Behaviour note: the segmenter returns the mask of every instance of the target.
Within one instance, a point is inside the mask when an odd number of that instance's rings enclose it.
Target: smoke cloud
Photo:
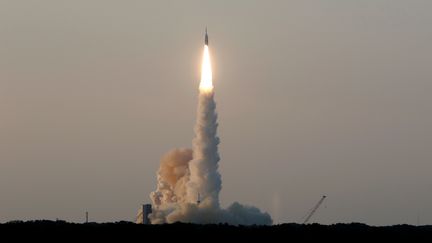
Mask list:
[[[220,159],[218,152],[219,139],[217,136],[217,122],[216,105],[214,99],[214,92],[201,91],[199,97],[196,126],[195,124],[195,137],[193,140],[193,149],[174,149],[162,157],[159,170],[157,174],[157,189],[150,194],[153,206],[153,213],[149,215],[150,219],[153,224],[171,223],[175,222],[206,223],[227,223],[237,225],[245,225],[258,224],[267,225],[272,223],[272,219],[268,213],[263,213],[257,207],[247,206],[235,202],[226,209],[221,208],[219,202],[219,193],[222,188],[221,176],[218,170],[218,163]],[[196,202],[200,199],[200,203]]]

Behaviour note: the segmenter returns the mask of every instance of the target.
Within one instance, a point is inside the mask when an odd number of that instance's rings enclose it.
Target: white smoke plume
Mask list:
[[[257,207],[245,206],[235,202],[226,209],[221,209],[219,201],[219,194],[222,187],[221,176],[218,170],[219,155],[218,150],[219,139],[217,135],[217,121],[216,104],[214,100],[214,92],[211,77],[211,69],[208,51],[208,46],[205,45],[202,76],[200,87],[199,99],[195,129],[195,137],[193,141],[193,149],[175,149],[167,153],[161,160],[160,167],[157,174],[157,189],[150,194],[153,210],[149,217],[152,224],[181,222],[200,223],[227,223],[237,225],[247,225],[256,224],[267,225],[273,223],[269,213],[262,213]]]
[[[214,99],[213,90],[209,91],[201,91],[199,95],[199,99],[195,129],[195,137],[193,141],[193,157],[189,164],[190,177],[187,186],[187,193],[188,201],[192,203],[197,201],[198,193],[202,198],[202,203],[212,207],[219,207],[219,193],[221,189],[221,176],[218,171],[218,163],[220,159],[218,152],[219,139],[216,134],[218,125],[217,122],[216,105]]]

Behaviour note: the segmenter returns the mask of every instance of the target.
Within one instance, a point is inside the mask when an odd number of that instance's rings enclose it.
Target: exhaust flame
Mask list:
[[[211,92],[213,89],[212,77],[212,73],[210,57],[208,45],[205,45],[204,48],[203,59],[201,69],[201,79],[199,89],[200,87],[200,91],[209,92]]]

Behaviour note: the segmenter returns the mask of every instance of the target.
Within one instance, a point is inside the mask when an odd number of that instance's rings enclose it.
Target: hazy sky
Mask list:
[[[275,222],[298,222],[323,194],[329,197],[311,221],[323,223],[350,222],[354,221],[375,224],[422,223],[432,224],[432,46],[432,1],[385,0],[269,1],[110,1],[105,0],[45,1],[0,0],[0,222],[16,219],[62,219],[80,222],[88,209],[92,221],[133,220],[141,203],[150,201],[148,195],[156,186],[156,173],[160,157],[172,148],[191,146],[195,116],[204,28],[208,25],[218,108],[222,183],[222,205],[237,201],[255,205],[271,213]]]

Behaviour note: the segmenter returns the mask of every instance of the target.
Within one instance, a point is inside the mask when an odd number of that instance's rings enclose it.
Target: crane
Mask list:
[[[309,212],[306,216],[303,222],[303,224],[306,224],[314,214],[323,202],[325,200],[326,196],[324,194],[321,199],[318,202]]]

